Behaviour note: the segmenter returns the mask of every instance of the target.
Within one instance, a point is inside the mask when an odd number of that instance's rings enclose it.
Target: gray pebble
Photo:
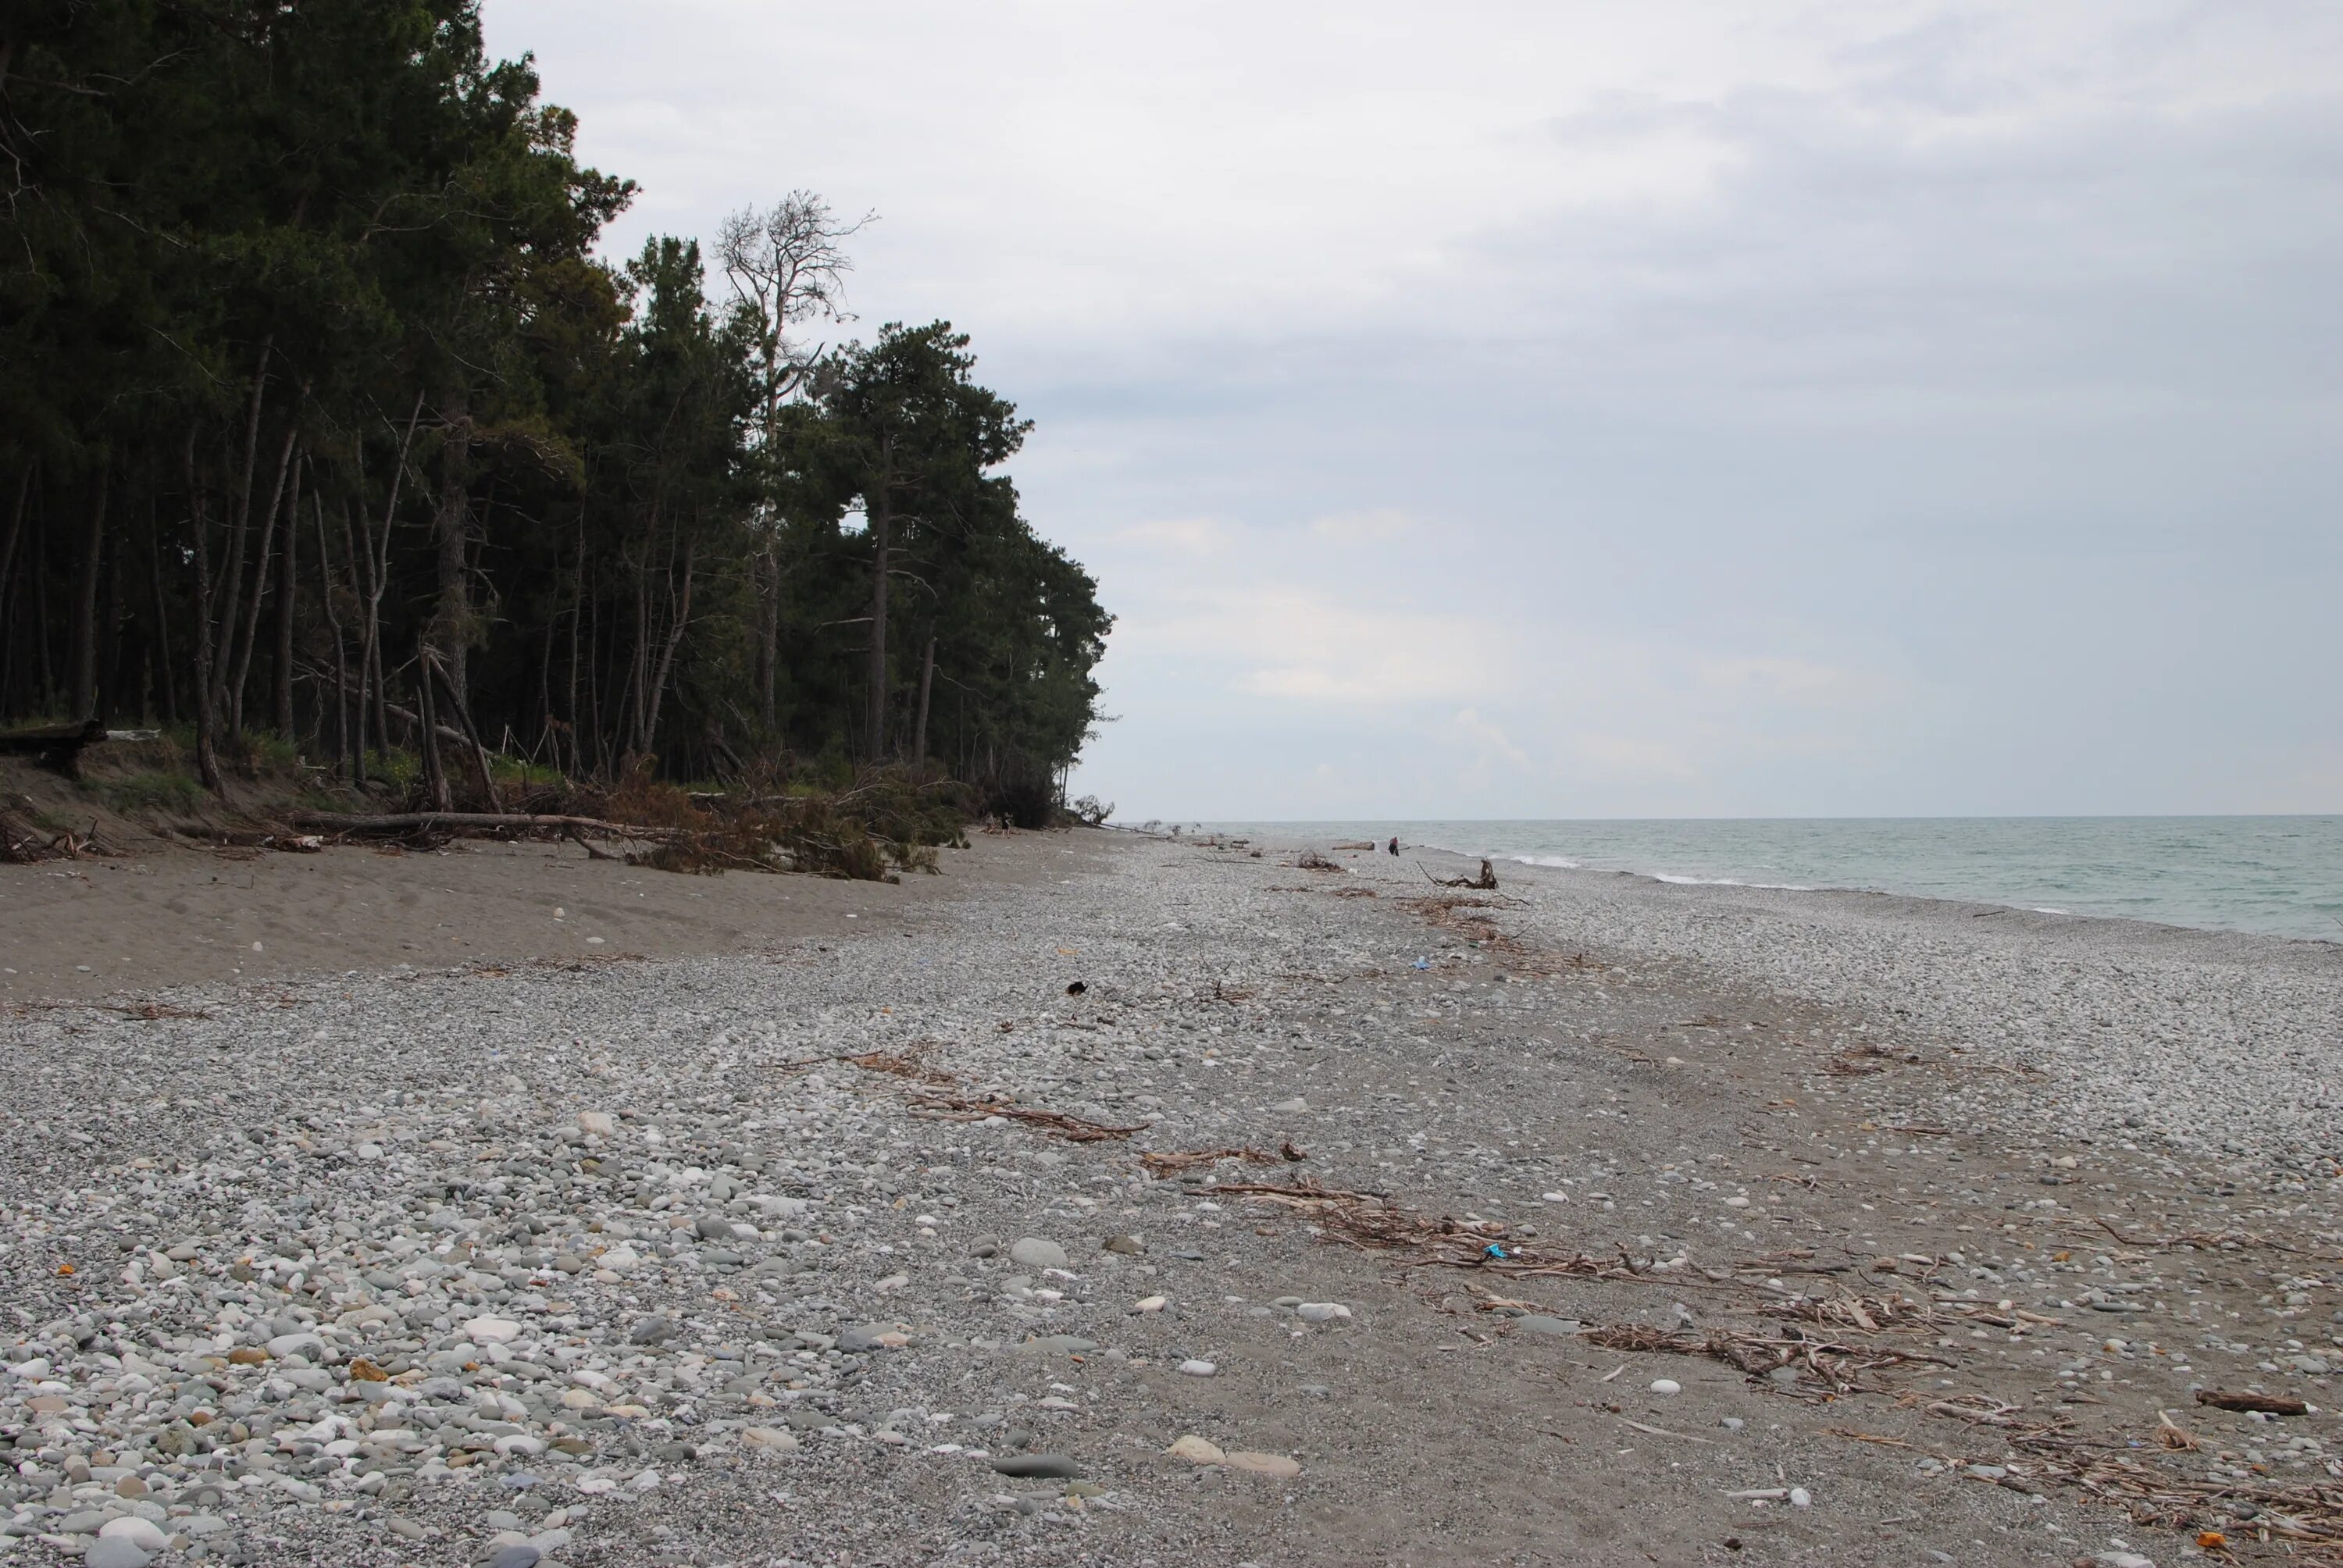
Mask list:
[[[1068,1267],[1068,1256],[1063,1248],[1058,1244],[1042,1238],[1028,1236],[1019,1240],[1011,1246],[1009,1256],[1012,1261],[1023,1267],[1040,1270],[1052,1269],[1062,1270]]]
[[[151,1554],[128,1540],[118,1537],[100,1538],[91,1545],[83,1559],[84,1568],[146,1568],[152,1560]]]

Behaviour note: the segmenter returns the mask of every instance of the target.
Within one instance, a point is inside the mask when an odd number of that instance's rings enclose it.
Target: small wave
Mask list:
[[[1513,862],[1536,867],[1556,869],[1581,869],[1582,862],[1561,856],[1515,855],[1507,858]]]
[[[1823,890],[1812,885],[1744,881],[1738,879],[1725,878],[1708,879],[1662,873],[1647,873],[1655,880],[1674,885],[1726,887],[1772,890],[1811,891]]]
[[[2071,911],[2065,909],[2047,907],[2032,907],[2032,912],[2036,912],[2053,915],[2069,915]]]

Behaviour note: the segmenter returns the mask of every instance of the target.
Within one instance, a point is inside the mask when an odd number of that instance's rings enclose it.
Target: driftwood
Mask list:
[[[1459,876],[1448,879],[1433,878],[1428,870],[1418,862],[1419,869],[1433,885],[1443,888],[1493,891],[1498,889],[1499,884],[1491,861],[1484,858],[1480,861],[1480,871],[1477,877]]]
[[[1146,1125],[1115,1126],[1061,1112],[1020,1106],[1007,1100],[973,1101],[958,1095],[917,1098],[910,1101],[911,1113],[923,1119],[973,1121],[994,1116],[1038,1127],[1066,1141],[1078,1143],[1125,1139],[1147,1129]]]
[[[1280,1156],[1249,1147],[1224,1147],[1212,1150],[1188,1151],[1144,1151],[1139,1158],[1150,1174],[1161,1178],[1228,1160],[1235,1160],[1273,1165],[1280,1162]],[[1301,1156],[1297,1151],[1287,1158],[1298,1160]]]
[[[313,834],[297,834],[276,830],[218,828],[200,823],[177,823],[172,829],[183,838],[223,847],[266,849],[300,853],[318,853],[323,848],[322,837]]]
[[[2265,1413],[2298,1417],[2306,1413],[2308,1406],[2302,1400],[2248,1392],[2198,1390],[2195,1396],[2198,1404],[2233,1412]]]
[[[118,852],[101,844],[94,819],[86,834],[76,834],[71,828],[43,837],[48,830],[32,827],[11,814],[5,807],[0,807],[0,863],[26,864],[61,859],[78,860],[85,855],[110,857]]]

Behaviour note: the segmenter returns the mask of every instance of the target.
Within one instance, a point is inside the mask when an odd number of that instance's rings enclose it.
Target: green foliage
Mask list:
[[[1034,532],[1004,471],[1030,427],[979,380],[969,338],[946,324],[899,327],[820,359],[785,335],[836,307],[847,226],[806,192],[727,225],[719,259],[734,297],[711,303],[697,242],[660,236],[615,266],[592,248],[635,187],[578,162],[576,117],[542,99],[534,66],[486,54],[477,0],[25,1],[0,26],[0,163],[17,183],[0,214],[0,715],[169,716],[194,769],[294,775],[304,759],[408,792],[421,776],[418,685],[427,648],[462,696],[438,711],[501,751],[500,787],[658,777],[733,781],[794,756],[785,789],[853,789],[858,768],[895,761],[976,781],[985,797],[1049,793],[1093,727],[1107,617],[1086,572]]]
[[[527,759],[498,754],[490,757],[490,775],[499,786],[557,786],[563,782],[563,776],[558,769]]]
[[[193,773],[183,770],[146,770],[102,780],[94,787],[110,809],[123,816],[191,812],[197,809],[206,796],[202,783]]]

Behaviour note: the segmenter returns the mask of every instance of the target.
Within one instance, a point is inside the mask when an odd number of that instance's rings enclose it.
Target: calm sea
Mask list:
[[[1624,870],[1681,882],[1812,889],[1855,889],[1996,903],[2060,913],[2103,916],[2334,941],[2343,940],[2343,816],[2313,817],[1344,822],[1208,824],[1212,829],[1332,840],[1373,838],[1538,864]]]

